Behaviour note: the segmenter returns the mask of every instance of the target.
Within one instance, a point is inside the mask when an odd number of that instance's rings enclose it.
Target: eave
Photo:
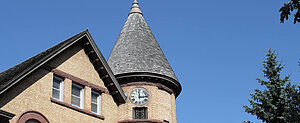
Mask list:
[[[91,36],[89,32],[88,31],[86,37],[87,35],[88,42],[84,43],[85,50],[87,53],[96,70],[103,81],[105,85],[108,89],[110,93],[118,103],[118,104],[122,104],[126,102],[126,97],[122,89],[107,63],[105,59],[97,46]]]

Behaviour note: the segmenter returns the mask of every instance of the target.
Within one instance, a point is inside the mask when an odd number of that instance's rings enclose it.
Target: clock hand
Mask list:
[[[140,102],[140,92],[138,92],[138,97]]]

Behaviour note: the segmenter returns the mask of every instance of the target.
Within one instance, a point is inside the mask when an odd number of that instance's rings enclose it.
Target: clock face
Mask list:
[[[138,87],[134,89],[133,90],[130,95],[130,99],[133,104],[138,105],[143,105],[147,103],[148,101],[149,103],[149,99],[150,95],[148,91],[144,88],[140,87]]]

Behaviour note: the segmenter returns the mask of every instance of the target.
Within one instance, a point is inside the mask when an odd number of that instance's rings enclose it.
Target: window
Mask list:
[[[97,92],[92,90],[91,97],[91,112],[95,113],[96,114],[100,114],[100,93]]]
[[[34,119],[29,119],[31,120],[28,120],[24,123],[40,123],[40,122]]]
[[[53,79],[52,95],[52,98],[62,101],[63,99],[63,78],[56,76],[54,76]]]
[[[78,107],[83,108],[83,87],[77,84],[73,83],[72,83],[71,98],[71,104],[74,106]]]
[[[133,119],[147,119],[148,118],[147,113],[147,108],[145,107],[135,107],[137,108],[133,108]]]

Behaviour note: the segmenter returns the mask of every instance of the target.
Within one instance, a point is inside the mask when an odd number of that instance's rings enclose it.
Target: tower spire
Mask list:
[[[134,1],[131,8],[129,15],[133,13],[137,13],[142,14],[142,13],[138,4],[137,0],[134,0]]]
[[[169,88],[174,92],[176,97],[178,96],[181,91],[181,86],[176,76],[168,62],[159,45],[149,27],[145,20],[139,7],[137,0],[134,0],[132,7],[127,19],[117,40],[115,44],[107,61],[110,67],[114,74],[121,85],[132,82],[141,82],[158,83],[163,85]]]

